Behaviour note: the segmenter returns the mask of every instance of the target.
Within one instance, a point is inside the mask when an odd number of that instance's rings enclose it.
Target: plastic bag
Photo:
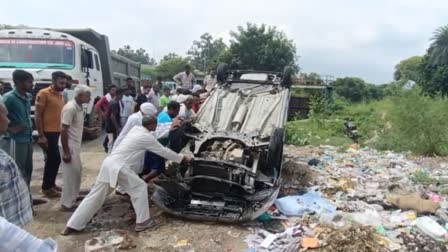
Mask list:
[[[301,216],[305,213],[309,212],[322,213],[332,213],[336,211],[336,207],[330,201],[326,199],[321,197],[320,193],[312,191],[300,196],[289,196],[278,199],[274,202],[279,211],[288,216]]]

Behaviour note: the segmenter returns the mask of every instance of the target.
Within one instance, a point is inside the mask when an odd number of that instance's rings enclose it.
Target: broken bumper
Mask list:
[[[247,222],[255,219],[269,209],[272,205],[277,197],[279,190],[278,186],[255,193],[258,196],[242,198],[220,196],[219,198],[212,194],[199,194],[192,192],[185,186],[173,181],[166,181],[158,183],[152,196],[152,201],[160,208],[164,211],[172,215],[192,220],[205,221],[214,221],[231,223],[240,222]],[[258,201],[256,197],[264,199]]]

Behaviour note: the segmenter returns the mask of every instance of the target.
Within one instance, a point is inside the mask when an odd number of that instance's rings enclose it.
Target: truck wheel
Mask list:
[[[281,86],[284,87],[289,88],[292,84],[292,78],[295,72],[295,71],[291,66],[287,66],[284,68],[283,77],[281,82]]]
[[[282,128],[275,128],[270,140],[268,151],[267,162],[267,171],[266,171],[269,175],[280,174],[283,156],[284,133],[284,129]]]
[[[217,68],[217,72],[216,70],[217,76],[217,80],[219,84],[222,84],[226,82],[227,76],[228,65],[225,63],[220,63]]]
[[[101,128],[102,126],[102,119],[100,115],[94,111],[92,109],[92,111],[90,114],[86,115],[86,126],[90,128],[97,127]],[[96,134],[89,134],[85,132],[84,131],[83,138],[87,140],[91,140],[95,139],[101,135],[101,131]]]

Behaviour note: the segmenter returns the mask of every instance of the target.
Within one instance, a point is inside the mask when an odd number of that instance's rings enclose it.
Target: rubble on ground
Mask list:
[[[382,152],[370,149],[362,149],[353,144],[348,150],[341,150],[335,147],[328,146],[299,148],[292,146],[285,146],[285,163],[283,174],[284,185],[274,207],[269,210],[268,214],[275,213],[274,218],[282,220],[287,229],[301,228],[303,232],[289,239],[299,246],[301,251],[448,251],[448,172],[448,163],[443,159],[436,163],[433,158],[417,158],[394,152]],[[246,239],[250,251],[264,251],[263,242],[273,244],[275,251],[288,251],[289,243],[284,241],[284,234],[257,230]],[[270,216],[264,216],[265,221]]]
[[[448,251],[448,163],[446,159],[436,158],[413,157],[405,154],[364,149],[354,145],[347,150],[341,150],[332,146],[304,147],[285,146],[285,162],[282,174],[282,188],[275,204],[264,214],[252,223],[246,224],[239,230],[232,230],[232,226],[224,227],[222,232],[214,239],[206,240],[201,237],[175,237],[164,240],[166,247],[159,251],[201,251],[205,248],[215,248],[208,251],[233,251],[230,247],[222,248],[222,238],[247,242],[247,252],[280,251],[314,251],[319,252],[342,251],[372,252],[395,251]],[[88,226],[97,230],[104,230],[111,226],[132,225],[133,217],[109,211],[107,204]],[[164,217],[171,229],[183,223],[189,223],[174,218]],[[155,251],[161,248],[148,243],[148,247]],[[196,233],[192,223],[191,232]],[[107,223],[107,219],[115,223]]]
[[[123,250],[127,250],[135,248],[136,246],[133,239],[126,231],[122,230],[112,230],[110,231],[103,232],[97,237],[95,237],[86,241],[85,244],[84,251],[89,252],[115,251],[115,249]]]

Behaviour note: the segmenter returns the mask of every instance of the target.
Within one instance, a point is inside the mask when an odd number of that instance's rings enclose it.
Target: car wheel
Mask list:
[[[267,175],[270,175],[279,174],[282,163],[283,156],[284,130],[283,128],[275,128],[273,133],[270,139],[269,148],[268,147],[267,166]]]
[[[217,80],[219,84],[224,84],[227,78],[227,74],[228,66],[226,63],[220,63],[217,68],[217,72],[216,70],[217,76]]]
[[[289,88],[292,84],[292,78],[295,72],[295,71],[291,66],[287,66],[284,68],[283,77],[281,82],[281,86],[284,87]]]

